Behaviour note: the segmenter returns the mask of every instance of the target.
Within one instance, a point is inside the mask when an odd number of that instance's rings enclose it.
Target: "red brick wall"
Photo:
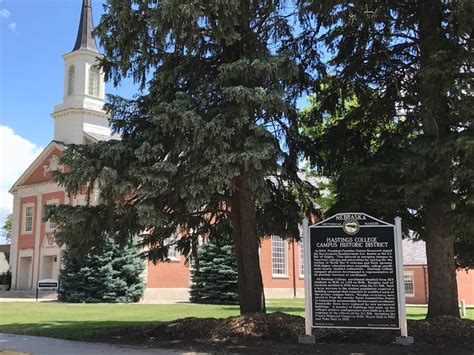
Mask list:
[[[181,257],[179,261],[160,262],[155,265],[151,262],[148,262],[147,283],[147,288],[185,288],[189,287],[190,279],[189,266],[185,264],[185,258]]]
[[[55,155],[59,157],[62,155],[62,151],[60,149],[56,148],[38,165],[38,166],[30,175],[27,180],[23,183],[20,185],[28,185],[36,183],[44,182],[53,180],[53,178],[50,172],[45,173],[44,171],[44,167],[45,165],[49,166],[50,160],[52,155]]]
[[[467,271],[465,270],[458,270],[457,273],[458,295],[459,302],[463,298],[467,306],[468,305],[474,305],[474,270],[471,269]]]
[[[37,203],[37,196],[30,196],[26,197],[20,199],[20,214],[18,230],[19,230],[18,247],[19,249],[32,248],[34,247],[35,236],[36,230],[37,208],[38,208]],[[23,232],[23,215],[24,205],[29,203],[33,203],[34,205],[32,232],[27,234]]]
[[[289,241],[286,242],[287,248],[287,269],[288,271],[286,277],[276,277],[272,275],[272,247],[271,238],[266,238],[261,241],[260,256],[260,264],[263,280],[264,288],[293,288],[294,284],[293,280],[295,279],[296,283],[296,288],[304,288],[304,279],[299,276],[299,252],[298,243]],[[294,266],[293,263],[293,244],[294,246]],[[293,265],[294,267],[294,274],[293,271]],[[295,278],[292,276],[295,275]]]
[[[64,204],[65,197],[65,193],[62,191],[59,191],[55,192],[42,194],[42,202],[43,206],[40,207],[42,208],[41,215],[43,219],[44,217],[44,205],[46,205],[47,204],[49,200],[59,200],[59,204]],[[43,241],[46,236],[46,233],[50,234],[50,232],[46,230],[46,224],[43,220],[41,224],[40,235],[40,246],[42,245]]]
[[[425,268],[422,266],[404,266],[404,272],[413,272],[414,290],[414,296],[411,297],[407,296],[406,301],[407,304],[427,304],[427,287],[425,275]]]

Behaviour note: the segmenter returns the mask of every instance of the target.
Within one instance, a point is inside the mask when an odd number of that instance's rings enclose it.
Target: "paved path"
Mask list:
[[[179,354],[194,355],[201,354],[203,355],[207,353],[184,352],[176,350],[162,349],[149,349],[137,347],[108,344],[71,341],[43,337],[16,335],[0,333],[0,355],[24,355],[28,354],[41,355],[94,355],[98,354],[103,355],[121,355],[125,354],[142,355],[156,354],[160,355]]]

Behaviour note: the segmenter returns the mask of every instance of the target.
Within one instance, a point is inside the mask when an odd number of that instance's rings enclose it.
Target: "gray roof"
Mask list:
[[[79,25],[76,42],[72,51],[79,50],[88,50],[93,51],[98,53],[95,37],[91,34],[94,28],[93,23],[91,3],[91,0],[83,0]]]
[[[404,239],[402,243],[403,251],[403,265],[427,265],[426,250],[426,246],[424,241],[416,241]]]

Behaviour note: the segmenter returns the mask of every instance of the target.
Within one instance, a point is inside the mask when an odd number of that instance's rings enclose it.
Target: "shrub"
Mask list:
[[[122,247],[117,244],[112,237],[107,237],[100,246],[93,246],[88,250],[76,250],[66,247],[63,253],[63,268],[60,273],[59,301],[68,302],[107,302],[126,303],[138,301],[144,292],[144,283],[140,275],[143,271],[145,266],[144,261],[140,258],[138,248],[131,244]]]
[[[238,304],[237,269],[233,247],[229,245],[221,247],[211,243],[204,243],[198,250],[192,273],[192,283],[190,288],[191,302],[213,304]]]

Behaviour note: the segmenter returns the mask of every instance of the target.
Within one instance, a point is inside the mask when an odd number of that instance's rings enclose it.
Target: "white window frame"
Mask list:
[[[412,271],[404,271],[404,279],[403,279],[405,291],[405,297],[414,297],[415,295],[415,287],[414,272]],[[407,282],[405,279],[406,276],[408,276],[412,279],[407,281],[410,282],[411,280],[412,286],[412,293],[407,293],[406,282]]]
[[[288,278],[288,242],[282,238],[278,236],[271,236],[271,259],[272,277],[275,278]],[[274,248],[274,242],[277,243],[281,243],[283,248],[283,261],[284,265],[283,267],[284,269],[284,273],[275,273],[276,270],[275,270],[274,266],[276,262],[274,259],[275,257],[275,253],[280,251],[275,251]],[[281,255],[277,257],[281,258]]]
[[[176,235],[173,235],[169,238],[165,239],[165,245],[169,246],[168,247],[168,249],[167,260],[174,261],[180,261],[181,254],[179,252],[176,247],[176,243],[177,239]]]
[[[304,250],[303,239],[300,239],[298,243],[299,259],[299,278],[302,279],[304,278]]]
[[[33,202],[29,202],[31,203],[27,203],[23,204],[22,211],[22,234],[33,234],[34,226],[35,207]],[[26,228],[26,209],[31,207],[32,208],[31,219],[31,230],[28,231]]]
[[[52,232],[55,231],[56,227],[56,226],[54,223],[52,226],[52,222],[49,220],[48,220],[45,222],[46,226],[45,225],[47,233],[48,232]],[[46,205],[59,205],[59,199],[52,199],[46,201]]]

